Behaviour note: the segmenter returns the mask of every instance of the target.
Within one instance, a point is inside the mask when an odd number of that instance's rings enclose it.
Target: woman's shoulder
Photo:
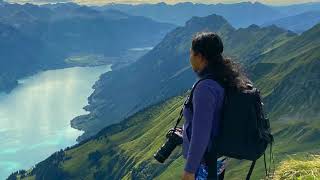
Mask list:
[[[212,79],[204,79],[199,82],[195,88],[195,91],[198,91],[203,89],[207,89],[212,90],[216,92],[222,92],[222,93],[224,92],[224,88],[216,81]]]
[[[216,81],[212,79],[206,79],[201,81],[196,85],[196,86],[194,90],[193,97],[193,98],[197,97],[210,98],[215,97],[213,98],[223,99],[224,95],[224,88]]]

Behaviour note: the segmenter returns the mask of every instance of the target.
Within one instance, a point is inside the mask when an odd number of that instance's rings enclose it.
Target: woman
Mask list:
[[[210,32],[200,32],[195,35],[192,40],[192,46],[190,49],[190,64],[199,79],[208,75],[213,75],[216,80],[208,79],[202,80],[194,89],[192,100],[192,106],[191,108],[185,104],[183,111],[185,122],[183,125],[183,155],[186,160],[182,180],[186,180],[205,179],[208,174],[207,167],[204,157],[205,151],[211,146],[210,139],[218,134],[218,127],[225,90],[225,88],[246,88],[246,83],[251,81],[241,72],[239,65],[227,58],[223,57],[223,44],[221,38],[216,33]],[[217,173],[220,174],[219,179],[223,179],[226,160],[217,162]]]

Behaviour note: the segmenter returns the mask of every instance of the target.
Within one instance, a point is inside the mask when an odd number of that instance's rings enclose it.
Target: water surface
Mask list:
[[[102,73],[106,72],[111,70],[111,65],[103,65],[105,66],[87,67],[77,67],[55,70],[44,71],[19,81],[19,86],[13,90],[10,94],[0,94],[0,179],[6,179],[11,173],[20,169],[28,169],[49,156],[54,152],[76,143],[76,138],[84,132],[71,128],[70,124],[70,120],[79,115],[88,113],[82,109],[87,103],[87,98],[93,91],[92,86]]]

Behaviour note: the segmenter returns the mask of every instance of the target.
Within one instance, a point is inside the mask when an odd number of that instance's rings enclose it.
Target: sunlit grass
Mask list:
[[[291,159],[281,162],[279,166],[276,171],[274,179],[280,180],[287,179],[294,180],[292,179],[303,180],[313,180],[320,179],[320,155],[311,155],[311,157],[310,158],[298,159],[291,158]]]

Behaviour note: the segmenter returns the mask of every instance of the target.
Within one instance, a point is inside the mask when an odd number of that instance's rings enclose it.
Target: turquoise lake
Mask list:
[[[102,65],[104,66],[86,67],[75,67],[55,70],[51,70],[40,72],[32,76],[19,80],[19,85],[9,94],[0,93],[0,179],[6,179],[11,173],[20,169],[28,169],[37,163],[48,157],[54,152],[72,145],[76,143],[76,138],[84,132],[71,128],[70,124],[70,120],[77,116],[89,113],[82,109],[88,103],[87,99],[93,91],[92,87],[94,84],[104,72],[111,71],[111,65]]]

